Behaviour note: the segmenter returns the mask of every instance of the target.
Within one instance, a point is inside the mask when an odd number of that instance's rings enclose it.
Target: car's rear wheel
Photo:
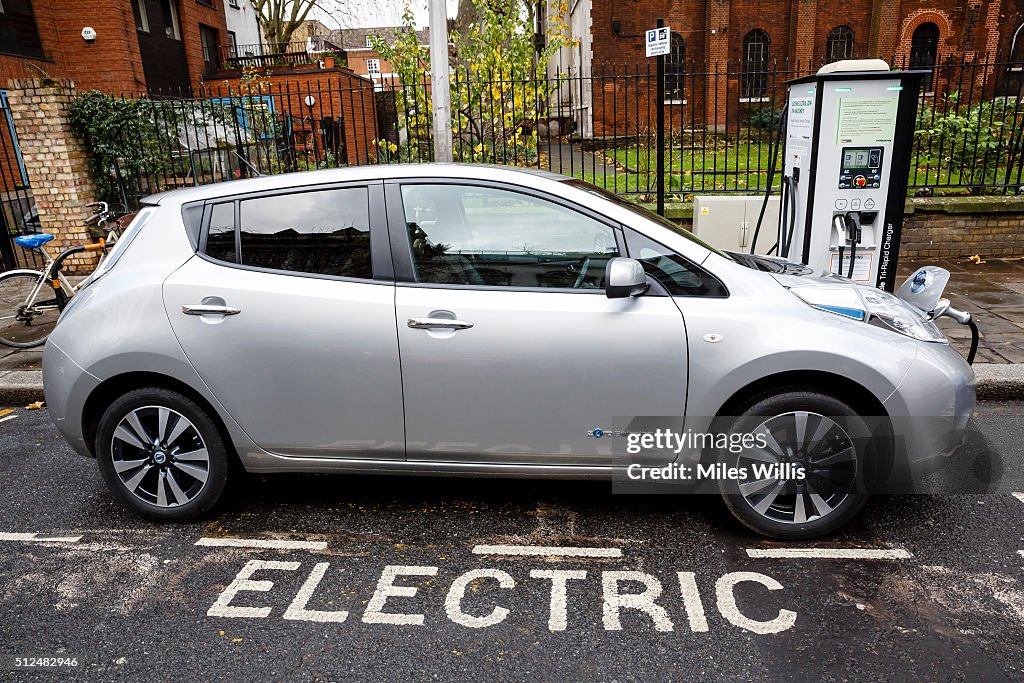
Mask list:
[[[739,521],[760,534],[779,539],[805,539],[827,534],[844,525],[860,511],[867,499],[865,465],[873,455],[874,445],[868,424],[852,407],[840,399],[817,391],[793,389],[758,399],[743,410],[730,427],[734,433],[750,434],[766,446],[746,449],[739,453],[723,453],[719,456],[731,466],[745,469],[747,478],[727,478],[720,481],[720,489],[727,506]],[[762,476],[755,475],[755,464],[760,466]],[[765,465],[774,466],[765,474]]]
[[[165,520],[183,520],[195,517],[207,511],[216,503],[224,489],[228,471],[228,456],[222,436],[210,416],[198,404],[181,394],[164,388],[142,388],[127,393],[116,400],[104,411],[97,428],[96,453],[101,472],[113,494],[135,511],[149,518]]]

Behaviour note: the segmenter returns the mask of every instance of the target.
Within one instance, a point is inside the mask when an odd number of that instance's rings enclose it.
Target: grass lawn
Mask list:
[[[768,142],[747,141],[728,146],[708,136],[708,150],[701,149],[701,137],[695,137],[692,143],[665,149],[666,189],[669,193],[681,195],[710,192],[749,192],[753,194],[763,192],[767,181],[767,169],[770,163]],[[616,193],[654,193],[656,180],[656,158],[651,149],[639,145],[595,152],[610,168],[613,164],[618,171],[603,176],[577,171],[572,174]],[[950,184],[969,184],[969,179],[946,167],[940,159],[916,153],[909,172],[910,196],[914,196],[914,187],[932,187],[932,194],[943,195],[970,194],[967,188],[941,187]],[[989,179],[1000,183],[1005,176],[1005,169],[1001,168]],[[778,190],[780,177],[777,173],[773,185]],[[776,168],[782,168],[779,158]]]

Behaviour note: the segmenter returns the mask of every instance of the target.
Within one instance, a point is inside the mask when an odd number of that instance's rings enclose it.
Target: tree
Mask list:
[[[290,42],[292,35],[306,19],[312,9],[318,6],[320,0],[250,0],[252,6],[257,14],[264,39],[268,44],[283,46]]]
[[[530,3],[463,0],[460,4],[472,2],[473,12],[459,10],[465,24],[450,37],[456,51],[450,80],[454,158],[459,161],[520,165],[533,163],[537,159],[538,122],[546,119],[548,100],[561,83],[547,77],[543,66],[559,48],[571,45],[566,18],[568,10],[567,0],[553,0],[550,4],[550,20],[545,47],[537,53]],[[429,158],[430,128],[429,53],[416,39],[413,14],[407,5],[402,27],[388,45],[378,38],[373,45],[389,63],[402,84],[396,92],[408,143],[405,155],[411,159]]]

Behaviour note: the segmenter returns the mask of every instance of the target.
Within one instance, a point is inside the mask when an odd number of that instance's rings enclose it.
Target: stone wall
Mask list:
[[[22,80],[12,82],[7,94],[10,108],[39,215],[42,231],[55,235],[55,239],[45,246],[54,256],[67,247],[95,241],[83,222],[93,213],[85,205],[96,200],[96,190],[89,171],[85,144],[73,134],[68,119],[68,110],[74,97],[74,84],[69,81]],[[98,259],[95,251],[77,255],[68,261],[65,272],[72,274],[90,271]]]

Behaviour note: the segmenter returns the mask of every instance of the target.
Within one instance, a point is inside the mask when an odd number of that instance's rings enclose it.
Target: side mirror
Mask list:
[[[634,259],[622,257],[611,258],[607,264],[605,273],[606,293],[607,298],[625,298],[637,296],[647,291],[648,285],[645,272],[640,262]]]

